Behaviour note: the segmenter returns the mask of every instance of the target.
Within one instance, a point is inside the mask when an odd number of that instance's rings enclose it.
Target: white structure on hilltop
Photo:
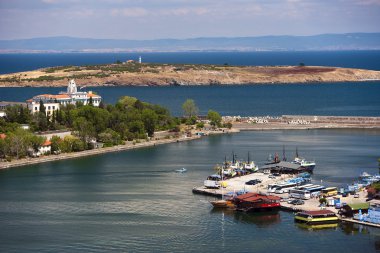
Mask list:
[[[44,105],[47,115],[51,115],[54,111],[59,109],[61,105],[75,104],[78,102],[83,103],[83,105],[88,105],[92,99],[92,105],[98,107],[101,101],[101,96],[95,94],[91,91],[87,92],[78,92],[76,84],[74,80],[70,80],[67,88],[67,92],[61,92],[57,95],[47,94],[38,95],[33,97],[33,98],[26,101],[28,107],[32,113],[40,112],[40,101],[42,101]]]
[[[139,56],[139,61],[140,65],[142,62],[142,58],[143,57]]]

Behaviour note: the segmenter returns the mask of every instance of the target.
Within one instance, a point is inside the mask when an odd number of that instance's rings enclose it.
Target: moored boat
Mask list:
[[[296,154],[294,160],[293,159],[292,163],[297,164],[311,172],[313,171],[316,165],[316,162],[314,161],[308,161],[298,155],[298,149],[296,149]]]
[[[250,212],[261,211],[265,211],[278,210],[280,207],[280,200],[281,198],[276,196],[270,195],[265,195],[257,193],[249,192],[251,193],[248,193],[237,196],[233,199],[233,203],[235,204],[235,209],[239,211]]]
[[[213,206],[215,208],[232,208],[234,207],[234,203],[230,200],[221,199],[221,200],[210,201],[210,202]]]
[[[294,218],[296,222],[304,223],[309,224],[327,224],[336,223],[338,222],[338,218],[336,214],[332,211],[328,210],[319,210],[315,211],[304,211],[296,213]]]

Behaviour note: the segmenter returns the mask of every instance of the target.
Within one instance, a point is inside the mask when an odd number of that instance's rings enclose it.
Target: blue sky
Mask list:
[[[310,35],[327,33],[380,32],[380,0],[0,0],[0,39],[13,39],[58,36],[67,36],[91,38],[134,39],[183,38],[206,37],[232,37],[274,35]]]

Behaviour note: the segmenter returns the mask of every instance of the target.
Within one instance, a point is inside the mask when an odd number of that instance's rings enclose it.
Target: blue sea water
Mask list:
[[[310,84],[274,85],[214,86],[162,87],[100,87],[86,88],[100,94],[105,102],[113,104],[122,96],[134,96],[143,101],[162,105],[169,109],[173,115],[182,116],[181,106],[185,100],[189,98],[194,100],[198,107],[201,115],[206,115],[209,109],[217,110],[221,115],[262,116],[268,115],[273,116],[287,115],[285,114],[308,115],[380,116],[380,82],[363,82],[359,83]],[[28,88],[0,88],[0,100],[11,101],[24,101],[38,94],[56,94],[65,88]]]
[[[280,152],[283,144],[287,147],[287,157],[292,157],[296,146],[304,157],[316,160],[317,164],[313,177],[314,182],[340,186],[353,182],[361,172],[376,173],[380,139],[379,130],[305,130],[246,132],[231,135],[211,136],[194,141],[42,164],[0,171],[0,252],[269,252],[380,252],[380,231],[375,228],[343,223],[334,229],[316,230],[296,226],[291,212],[253,214],[213,210],[208,201],[213,198],[191,194],[192,187],[201,185],[205,177],[213,172],[212,168],[233,151],[243,160],[249,150],[252,158],[261,165],[269,153]],[[164,105],[175,115],[181,115],[181,104],[188,98],[194,99],[204,115],[208,109],[214,109],[225,115],[266,115],[299,114],[380,116],[380,82],[363,82],[359,83],[235,86],[175,87],[97,87],[92,89],[102,95],[106,103],[114,103],[122,95],[136,96],[141,100]],[[165,62],[264,65],[297,64],[302,61],[308,65],[328,65],[346,67],[356,67],[380,70],[380,52],[277,52],[245,53],[182,53],[142,54],[144,61]],[[35,54],[19,55],[0,55],[0,72],[5,73],[51,66],[107,63],[132,58],[136,59],[140,54],[59,54],[50,55]],[[0,100],[23,101],[35,95],[45,93],[57,93],[63,88],[0,88]],[[188,173],[178,174],[173,171],[183,167],[188,168]]]
[[[378,130],[326,130],[244,132],[237,134],[211,136],[198,140],[69,160],[28,166],[0,171],[0,252],[8,252],[214,252],[279,252],[283,253],[324,252],[378,252],[380,248],[380,229],[355,224],[343,223],[332,229],[315,229],[296,226],[292,212],[246,214],[241,212],[214,210],[209,202],[215,198],[192,194],[192,187],[201,185],[206,177],[214,172],[213,167],[224,160],[224,154],[230,160],[232,151],[241,159],[246,159],[248,150],[252,158],[261,165],[269,153],[281,152],[282,144],[286,145],[288,158],[293,156],[297,146],[301,156],[318,161],[313,177],[313,183],[329,185],[344,185],[353,181],[363,171],[376,173],[380,135]],[[173,171],[183,167],[187,168],[187,173],[177,173]]]
[[[380,82],[362,82],[358,83],[311,84],[235,86],[171,87],[96,87],[92,89],[100,94],[106,103],[114,103],[123,95],[134,96],[144,101],[163,105],[169,109],[173,115],[178,116],[182,114],[181,105],[188,98],[194,99],[200,110],[200,114],[207,114],[208,109],[213,109],[224,115],[255,115],[262,116],[266,115],[277,116],[287,114],[320,115],[335,115],[380,116],[380,103],[378,97],[380,93]],[[117,60],[137,59],[140,54],[145,62],[173,63],[200,63],[242,65],[296,65],[302,61],[307,65],[317,65],[360,68],[380,70],[380,51],[337,51],[335,52],[204,52],[174,53],[101,53],[39,54],[0,54],[0,73],[5,73],[30,70],[43,67],[69,65],[79,65],[111,63]],[[38,94],[57,93],[63,88],[0,88],[0,100],[11,101],[24,101]]]

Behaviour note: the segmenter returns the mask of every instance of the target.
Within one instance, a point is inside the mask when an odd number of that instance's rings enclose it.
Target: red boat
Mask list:
[[[280,208],[280,197],[271,195],[265,195],[257,193],[245,193],[247,194],[240,195],[234,198],[233,201],[235,205],[235,209],[239,211],[251,212],[260,211],[269,211],[276,210]]]

